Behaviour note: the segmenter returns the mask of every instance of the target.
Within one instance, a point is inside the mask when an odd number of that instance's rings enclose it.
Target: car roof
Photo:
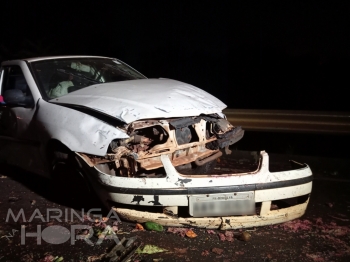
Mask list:
[[[68,56],[54,56],[36,57],[30,58],[18,59],[5,61],[3,62],[16,61],[23,61],[32,62],[46,60],[56,59],[73,58],[101,58],[110,59],[114,59],[114,58],[99,56],[89,56],[75,55],[72,55]]]

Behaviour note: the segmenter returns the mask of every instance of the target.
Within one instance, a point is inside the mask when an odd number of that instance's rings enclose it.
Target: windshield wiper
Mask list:
[[[57,71],[58,71],[65,74],[70,75],[76,76],[90,81],[96,83],[102,83],[98,81],[94,79],[93,79],[81,74],[77,73],[70,72],[63,69],[57,69]]]

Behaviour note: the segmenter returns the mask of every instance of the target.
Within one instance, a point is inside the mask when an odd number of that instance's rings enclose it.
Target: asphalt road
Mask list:
[[[310,203],[307,212],[301,219],[285,224],[255,228],[247,232],[252,236],[248,242],[238,239],[242,232],[234,230],[234,240],[227,237],[230,233],[215,230],[193,229],[198,237],[190,238],[169,232],[167,228],[162,232],[135,231],[135,224],[127,222],[115,223],[112,218],[104,223],[115,227],[118,238],[137,236],[143,244],[155,245],[168,251],[151,255],[145,254],[133,256],[132,261],[287,261],[350,261],[350,193],[348,189],[350,185],[349,173],[350,165],[346,159],[339,159],[281,155],[269,155],[272,168],[278,169],[284,166],[288,158],[292,158],[298,161],[309,163],[314,173],[314,184]],[[11,261],[39,261],[49,255],[63,257],[64,261],[97,261],[97,257],[109,251],[115,244],[113,239],[103,241],[97,245],[98,238],[92,237],[93,246],[82,240],[70,241],[70,239],[60,240],[59,236],[55,239],[48,238],[45,229],[56,226],[65,232],[68,237],[73,225],[92,225],[96,228],[102,228],[104,224],[87,221],[80,222],[75,215],[72,221],[69,216],[73,208],[80,216],[83,208],[85,212],[92,208],[101,208],[100,204],[94,197],[86,192],[78,191],[73,193],[68,190],[72,187],[70,181],[66,181],[66,186],[56,187],[46,180],[24,171],[1,164],[0,173],[0,262]],[[37,237],[24,237],[25,244],[21,244],[21,228],[26,233],[36,233],[39,225],[41,225],[42,239],[41,243],[37,244]],[[62,216],[58,213],[50,213],[56,215],[64,221],[59,222],[55,219],[47,220],[47,209],[58,209],[62,211]],[[7,219],[10,208],[16,216],[23,208],[24,220],[22,216],[15,222],[12,216]],[[107,215],[107,211],[97,210],[95,214]],[[63,218],[67,212],[67,219]]]

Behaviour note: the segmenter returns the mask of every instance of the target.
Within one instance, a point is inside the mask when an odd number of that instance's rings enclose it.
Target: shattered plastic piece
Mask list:
[[[197,237],[197,233],[196,235],[192,230],[188,230],[186,233],[186,236],[190,238],[194,238]]]
[[[154,245],[145,245],[143,249],[139,248],[136,251],[136,253],[141,254],[151,254],[165,252],[169,250],[165,249],[164,249]]]
[[[163,230],[163,226],[159,224],[152,222],[146,222],[145,225],[145,227],[147,230],[154,231],[162,232]]]

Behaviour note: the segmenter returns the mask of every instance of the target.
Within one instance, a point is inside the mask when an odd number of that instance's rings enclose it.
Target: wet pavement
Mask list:
[[[17,168],[1,165],[0,176],[0,261],[39,261],[46,257],[46,261],[50,261],[48,256],[62,257],[64,261],[97,261],[100,256],[108,252],[115,244],[115,239],[103,239],[100,234],[108,227],[114,231],[119,239],[137,236],[141,246],[154,245],[167,251],[151,254],[135,254],[130,261],[287,261],[350,261],[350,193],[348,189],[350,185],[350,165],[346,159],[338,159],[314,157],[279,155],[270,154],[270,164],[272,170],[284,169],[289,158],[309,164],[314,173],[313,191],[307,212],[301,219],[282,224],[241,230],[225,231],[191,228],[197,236],[192,239],[180,230],[165,228],[163,232],[135,230],[136,224],[123,221],[119,222],[111,217],[108,221],[101,219],[90,219],[94,215],[87,216],[86,212],[92,208],[100,208],[94,212],[95,215],[108,216],[108,210],[103,210],[101,204],[90,194],[81,190],[72,193],[69,181],[66,182],[66,186],[56,187],[51,182]],[[88,229],[72,230],[73,225],[82,225],[91,226],[94,230],[94,236],[90,239],[92,243],[87,243],[84,239],[71,241],[71,232],[77,235],[87,234]],[[224,168],[230,165],[248,165],[245,161],[223,159],[217,168]],[[37,237],[21,237],[21,233],[37,233],[39,224],[41,228],[41,243],[37,244]],[[50,235],[47,228],[56,229],[63,234]],[[247,242],[241,239],[242,232],[247,232],[250,236]],[[48,208],[51,216],[55,215],[63,222],[47,218]],[[23,216],[16,217],[23,208]],[[76,212],[71,220],[72,209]],[[9,215],[10,208],[15,217]],[[79,216],[82,216],[83,222],[79,221]],[[81,215],[83,208],[85,216]]]

